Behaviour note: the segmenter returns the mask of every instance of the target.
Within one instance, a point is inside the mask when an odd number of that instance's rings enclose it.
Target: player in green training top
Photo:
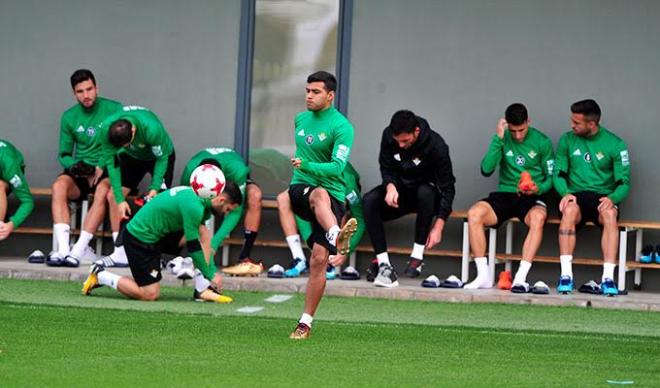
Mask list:
[[[235,183],[241,191],[244,200],[239,206],[224,217],[211,242],[211,247],[215,253],[224,241],[235,228],[245,212],[244,227],[244,243],[238,258],[238,264],[224,269],[223,273],[239,276],[250,276],[259,275],[263,270],[263,263],[250,257],[251,250],[257,237],[261,218],[261,208],[262,192],[258,185],[250,179],[250,168],[239,154],[230,148],[221,147],[207,148],[194,155],[183,170],[180,185],[190,185],[190,177],[194,169],[203,164],[210,164],[215,165],[223,171],[226,180]]]
[[[288,245],[292,255],[292,263],[289,269],[283,272],[278,271],[274,265],[269,272],[268,277],[298,277],[303,272],[307,270],[306,258],[302,248],[301,235],[303,240],[308,241],[312,234],[312,224],[293,214],[289,195],[287,190],[278,195],[277,199],[280,222]],[[349,255],[357,247],[364,233],[365,227],[361,193],[360,176],[350,163],[347,163],[342,176],[346,186],[345,195],[345,201],[351,216],[357,220],[357,229],[350,241]],[[329,280],[336,278],[335,267],[340,266],[345,262],[347,255],[330,255],[325,278]],[[307,244],[312,247],[313,242]]]
[[[211,215],[211,210],[225,214],[234,209],[242,200],[239,187],[228,181],[222,194],[212,199],[203,199],[197,196],[191,187],[185,186],[174,187],[155,196],[131,219],[122,231],[121,239],[127,255],[133,278],[119,276],[105,269],[104,265],[94,264],[83,286],[82,293],[88,296],[94,288],[105,285],[114,288],[129,298],[148,301],[156,300],[160,294],[161,266],[161,253],[177,254],[184,244],[196,267],[194,299],[201,301],[211,301],[221,303],[230,303],[232,299],[220,294],[222,287],[222,278],[216,269],[210,246],[210,234],[204,223]]]
[[[15,229],[21,225],[34,208],[34,202],[27,182],[24,175],[25,165],[23,156],[19,150],[6,140],[0,140],[0,240],[6,239]],[[5,223],[7,212],[7,197],[13,191],[20,202],[19,207],[9,221]]]
[[[111,187],[107,197],[113,234],[119,230],[121,220],[128,218],[131,212],[130,207],[125,198],[128,193],[137,191],[139,183],[147,173],[151,174],[151,181],[144,199],[148,201],[161,190],[171,187],[175,160],[175,154],[172,142],[164,126],[155,114],[146,108],[135,106],[124,106],[121,111],[106,119],[102,127],[99,140],[102,147],[102,156],[101,163],[108,171]],[[103,259],[103,265],[108,266],[121,262],[126,263],[126,255],[119,245],[112,255]]]
[[[497,286],[520,294],[531,291],[526,279],[533,260],[542,242],[544,224],[547,217],[547,207],[543,197],[552,187],[552,179],[554,164],[553,146],[549,137],[531,126],[526,107],[520,103],[515,103],[507,107],[504,118],[500,119],[488,150],[481,163],[481,173],[489,177],[499,165],[499,181],[497,190],[475,204],[468,210],[469,239],[471,248],[477,267],[477,277],[473,282],[466,284],[465,288],[471,289],[492,287],[492,278],[486,256],[486,239],[484,227],[498,227],[510,218],[517,217],[527,225],[529,229],[523,247],[522,260],[511,286],[510,279]],[[522,172],[527,172],[531,177],[531,182],[520,185]],[[543,287],[539,283],[538,290]]]
[[[294,136],[296,145],[296,151],[292,161],[294,172],[288,192],[294,213],[312,224],[312,233],[308,241],[311,246],[310,273],[307,285],[304,311],[298,325],[289,338],[296,339],[304,339],[310,336],[313,316],[323,295],[326,283],[326,270],[329,254],[345,254],[349,252],[351,235],[355,232],[357,221],[353,218],[349,219],[342,229],[338,225],[344,214],[345,185],[342,174],[349,159],[354,133],[352,125],[339,111],[332,106],[337,84],[336,78],[330,73],[320,71],[310,75],[307,79],[306,96],[307,111],[298,114],[295,118]]]
[[[624,141],[599,124],[602,110],[594,100],[588,99],[576,102],[571,107],[571,123],[572,131],[565,133],[560,139],[557,149],[555,173],[553,182],[556,190],[562,198],[558,207],[562,214],[559,229],[559,242],[561,269],[561,274],[557,290],[561,293],[570,293],[573,288],[572,257],[576,242],[576,228],[589,221],[602,227],[602,238],[601,245],[604,259],[602,281],[599,287],[602,293],[611,296],[619,294],[613,279],[619,241],[618,220],[620,213],[619,204],[627,197],[630,187],[630,160],[628,150]],[[599,289],[593,281],[586,284],[588,289]]]
[[[105,217],[106,197],[109,190],[109,183],[102,169],[98,167],[101,154],[101,146],[98,140],[99,128],[104,119],[121,109],[122,105],[118,102],[98,96],[98,87],[93,73],[86,69],[78,69],[71,75],[70,81],[77,103],[62,114],[60,129],[60,141],[58,159],[64,170],[56,179],[52,186],[52,203],[53,233],[58,248],[48,256],[46,263],[52,266],[64,266],[77,267],[82,257],[89,258],[94,261],[95,257],[89,245],[94,233]],[[69,202],[86,199],[93,192],[94,199],[83,223],[80,237],[70,252],[70,219]]]

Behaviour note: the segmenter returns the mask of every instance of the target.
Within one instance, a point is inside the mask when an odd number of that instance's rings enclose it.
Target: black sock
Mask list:
[[[255,231],[245,230],[244,233],[244,238],[245,238],[243,246],[238,258],[239,262],[249,257],[253,246],[259,232]]]

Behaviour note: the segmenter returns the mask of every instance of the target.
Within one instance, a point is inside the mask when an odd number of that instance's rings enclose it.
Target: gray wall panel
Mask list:
[[[0,6],[0,114],[3,124],[0,130],[0,137],[8,139],[25,152],[28,166],[27,177],[32,186],[49,186],[60,168],[56,161],[60,114],[74,103],[68,78],[75,68],[88,67],[95,72],[102,95],[130,104],[142,105],[150,108],[160,117],[172,136],[177,153],[176,178],[189,157],[200,148],[211,145],[233,145],[233,137],[240,10],[240,0],[190,0],[87,1],[69,0],[54,2],[32,0],[1,0]]]

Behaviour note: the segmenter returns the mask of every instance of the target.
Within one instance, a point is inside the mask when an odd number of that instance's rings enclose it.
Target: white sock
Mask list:
[[[377,261],[378,259],[378,264],[384,264],[391,265],[389,259],[388,253],[387,252],[383,252],[376,255]]]
[[[126,254],[123,246],[115,247],[115,248],[113,252],[110,256],[111,259],[116,263],[128,263]]]
[[[304,313],[303,313],[299,321],[299,323],[301,323],[305,324],[309,327],[311,328],[312,324],[313,318],[311,315]]]
[[[567,276],[571,277],[572,280],[573,277],[572,266],[572,262],[573,256],[571,255],[560,255],[561,275],[562,276]]]
[[[70,234],[70,225],[62,223],[53,224],[53,228],[58,247],[57,251],[65,257],[69,252]]]
[[[72,249],[70,254],[77,258],[81,258],[83,254],[85,249],[89,244],[93,237],[93,234],[82,230],[78,240],[77,240]]]
[[[524,260],[520,260],[520,264],[513,281],[513,284],[521,284],[526,282],[527,276],[532,264],[531,262]]]
[[[415,259],[423,260],[423,255],[425,247],[424,245],[420,244],[414,243],[411,255],[412,258],[417,258]]]
[[[614,278],[614,272],[616,265],[615,263],[604,263],[603,266],[603,270],[602,281],[608,278],[613,280]]]
[[[119,232],[112,232],[112,236],[113,242],[117,242],[116,241],[118,237]]]
[[[489,276],[488,261],[488,257],[475,257],[474,260],[476,264],[477,268],[477,277],[471,282],[465,285],[464,288],[469,289],[490,288],[492,287],[492,283]]]
[[[293,259],[299,258],[304,261],[306,259],[305,255],[303,251],[300,235],[298,234],[294,235],[286,236],[286,240],[289,248],[291,252]]]
[[[326,234],[326,238],[330,244],[335,245],[336,247],[337,237],[338,235],[341,230],[338,225],[333,225]]]
[[[203,276],[199,270],[195,270],[195,274],[194,278],[195,286],[196,291],[201,293],[202,292],[207,289],[210,285],[210,281],[203,277]]]
[[[117,288],[118,283],[121,278],[121,276],[112,273],[106,270],[99,272],[97,276],[98,278],[99,283],[102,285],[108,286],[114,289],[118,289]]]

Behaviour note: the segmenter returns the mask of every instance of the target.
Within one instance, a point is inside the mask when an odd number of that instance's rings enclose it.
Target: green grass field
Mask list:
[[[230,293],[236,300],[232,305],[192,303],[190,288],[164,288],[161,300],[153,303],[128,301],[110,289],[97,289],[92,297],[81,297],[78,283],[0,279],[0,386],[393,386],[528,387],[532,386],[603,387],[633,381],[635,386],[660,386],[660,313],[601,310],[578,308],[480,304],[463,304],[329,297],[324,298],[315,320],[312,339],[305,341],[288,340],[303,306],[302,294],[282,303],[264,302],[272,293]],[[247,306],[264,308],[249,315],[236,310]]]

